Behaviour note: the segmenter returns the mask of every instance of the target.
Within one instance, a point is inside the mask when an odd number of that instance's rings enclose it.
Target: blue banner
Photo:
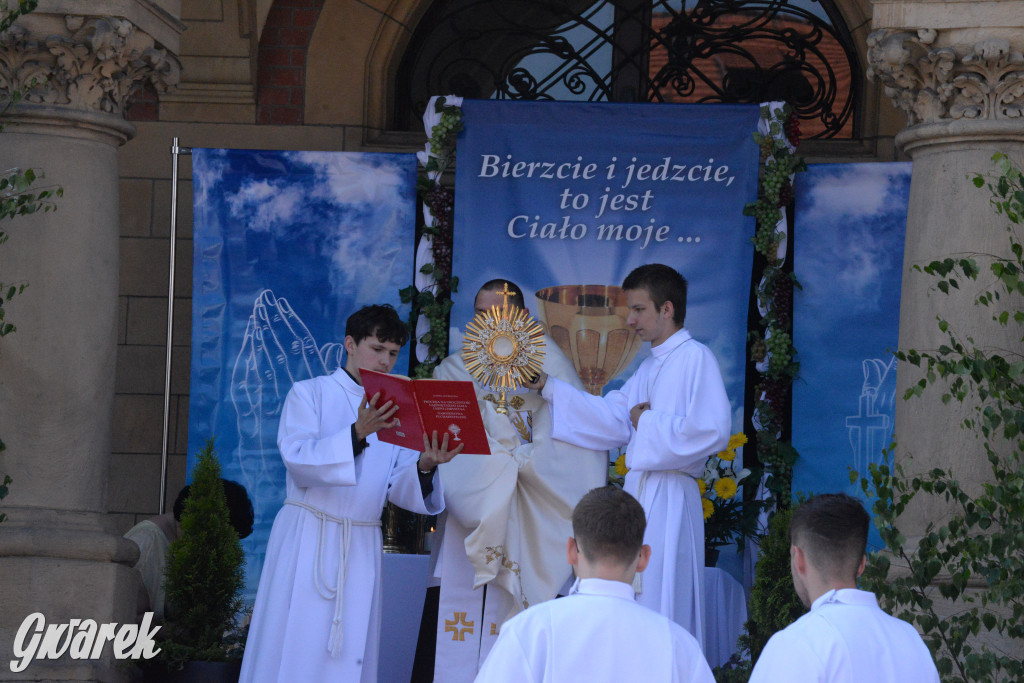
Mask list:
[[[799,353],[800,377],[793,387],[792,441],[800,455],[793,473],[793,493],[843,492],[865,499],[858,484],[849,482],[850,468],[866,476],[870,464],[878,463],[893,437],[896,361],[892,353],[897,347],[903,252],[911,171],[911,163],[812,164],[806,173],[799,174],[796,187],[794,271],[803,288],[794,293],[794,345]],[[880,537],[872,526],[871,545],[880,545]]]
[[[243,541],[247,562],[246,600],[254,599],[270,527],[284,499],[285,470],[276,445],[279,411],[293,382],[331,372],[343,363],[344,328],[347,316],[366,303],[392,303],[404,319],[409,309],[398,304],[398,290],[413,282],[416,162],[414,155],[193,149],[194,212],[193,323],[188,452],[188,471],[207,439],[213,436],[225,477],[245,485],[257,517],[252,535]],[[409,363],[407,344],[395,368],[402,373]]]
[[[742,428],[746,329],[752,258],[753,219],[742,215],[744,205],[757,197],[759,150],[752,137],[759,119],[758,106],[464,101],[464,129],[458,136],[453,255],[453,271],[460,281],[453,311],[450,349],[461,348],[463,327],[473,316],[473,298],[481,285],[492,278],[509,278],[523,288],[530,311],[549,326],[578,313],[576,323],[625,329],[625,310],[599,295],[596,286],[619,286],[632,269],[646,263],[664,263],[680,271],[690,282],[685,328],[713,350],[721,366],[734,411],[734,430]],[[587,369],[596,390],[606,392],[621,385],[649,351],[646,344],[632,359],[606,359],[603,367]],[[579,349],[567,349],[567,356],[585,353]],[[577,366],[589,363],[576,357]]]

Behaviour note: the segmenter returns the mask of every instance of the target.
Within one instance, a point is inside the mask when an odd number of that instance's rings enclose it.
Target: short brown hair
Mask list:
[[[642,546],[646,523],[645,514],[641,504],[631,495],[613,485],[593,489],[583,496],[575,508],[572,517],[572,526],[579,550],[589,561],[612,560],[621,565],[626,565],[636,559]]]
[[[849,580],[856,577],[860,562],[865,552],[870,522],[870,518],[860,501],[846,494],[821,494],[806,501],[794,511],[790,524],[790,543],[802,549],[811,564],[830,578]]]
[[[688,284],[686,280],[678,271],[664,264],[648,264],[636,268],[627,275],[622,285],[622,290],[635,290],[642,289],[646,291],[654,304],[660,310],[666,301],[671,301],[674,307],[673,322],[678,326],[682,327],[685,321]]]

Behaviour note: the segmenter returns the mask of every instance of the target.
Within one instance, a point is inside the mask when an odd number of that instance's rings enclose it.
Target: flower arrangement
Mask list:
[[[705,526],[705,546],[706,550],[729,544],[741,537],[755,534],[758,508],[756,503],[744,501],[742,497],[737,495],[740,483],[752,473],[748,468],[737,469],[736,450],[747,443],[748,439],[742,432],[731,436],[725,450],[708,458],[703,475],[697,482],[701,495]]]
[[[620,453],[615,461],[609,463],[608,484],[623,488],[625,476],[629,471],[625,463],[625,453]]]

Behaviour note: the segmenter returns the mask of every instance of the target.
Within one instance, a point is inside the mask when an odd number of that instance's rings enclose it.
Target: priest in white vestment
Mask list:
[[[293,683],[300,681],[336,681],[376,683],[381,617],[381,513],[386,500],[420,514],[437,514],[443,510],[443,489],[435,468],[461,451],[461,447],[447,451],[447,435],[439,445],[435,440],[420,453],[378,441],[374,432],[394,424],[397,407],[388,402],[378,406],[376,396],[368,400],[359,381],[359,368],[389,373],[408,334],[404,324],[391,306],[367,306],[351,316],[346,323],[346,364],[332,374],[295,383],[284,402],[277,441],[286,469],[286,502],[274,520],[245,649],[240,682]]]
[[[715,683],[712,673],[695,638],[673,621],[634,601],[633,580],[636,572],[642,572],[651,558],[651,547],[643,544],[646,513],[634,498],[618,488],[606,486],[587,493],[576,507],[573,517],[573,535],[566,544],[567,559],[575,568],[578,579],[569,596],[529,608],[506,623],[478,675],[477,683],[559,683],[567,681],[656,681],[666,683]]]
[[[544,399],[535,391],[521,390],[510,396],[511,405],[508,415],[496,413],[495,392],[475,382],[491,455],[465,454],[438,469],[445,488],[446,511],[439,521],[432,556],[433,574],[440,584],[434,667],[434,683],[470,683],[506,619],[526,608],[554,598],[572,579],[572,570],[561,550],[570,532],[573,507],[588,490],[607,483],[608,453],[551,440],[551,418]],[[545,338],[544,370],[575,388],[583,389],[573,365],[549,336]],[[484,284],[473,303],[477,313],[505,303],[499,292],[507,282],[512,293],[508,303],[525,309],[521,289],[504,279]],[[436,379],[474,381],[458,352],[447,357],[433,372]]]
[[[731,409],[717,361],[711,351],[693,338],[684,327],[687,281],[671,267],[652,263],[633,270],[622,283],[630,312],[628,321],[643,341],[651,343],[651,354],[621,388],[599,398],[543,373],[530,387],[541,389],[551,408],[554,438],[585,447],[609,449],[626,445],[625,463],[629,470],[623,487],[643,505],[648,521],[645,542],[651,546],[653,559],[637,584],[639,602],[685,627],[703,647],[704,540],[703,513],[697,479],[703,473],[707,457],[726,448],[731,426]]]
[[[929,650],[913,625],[882,612],[874,594],[857,589],[857,579],[863,571],[870,518],[859,500],[844,494],[823,494],[810,499],[794,512],[790,525],[792,576],[797,595],[811,611],[771,637],[755,664],[750,683],[863,683],[938,683],[939,675]]]

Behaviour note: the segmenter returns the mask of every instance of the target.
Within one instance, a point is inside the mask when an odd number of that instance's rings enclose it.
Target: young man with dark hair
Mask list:
[[[525,388],[509,394],[509,414],[498,414],[495,403],[496,392],[476,382],[466,369],[460,351],[446,357],[433,372],[436,379],[473,381],[492,455],[465,454],[440,469],[445,491],[447,510],[439,519],[432,549],[432,580],[439,585],[439,618],[426,620],[434,629],[434,640],[424,635],[417,668],[420,677],[439,683],[470,683],[497,636],[499,627],[509,617],[531,605],[552,599],[571,581],[572,571],[561,552],[563,540],[571,533],[570,511],[584,494],[607,480],[607,454],[552,439],[550,413],[542,396]],[[498,278],[485,283],[477,293],[473,305],[477,314],[503,305],[505,284],[512,293],[507,304],[527,311],[521,289],[513,282]],[[543,369],[579,390],[583,389],[574,367],[550,337],[546,337]],[[476,627],[463,633],[457,642],[443,629],[457,614],[478,615]],[[435,653],[433,668],[428,663],[430,649]]]
[[[724,449],[730,434],[731,410],[718,364],[712,352],[684,328],[687,281],[671,267],[651,263],[633,270],[623,283],[629,309],[628,324],[635,329],[641,340],[651,344],[651,354],[621,388],[602,397],[589,395],[543,373],[529,386],[540,389],[552,408],[553,438],[599,450],[626,446],[626,490],[635,496],[646,512],[648,525],[645,540],[652,548],[654,558],[638,584],[638,601],[683,625],[703,646],[703,578],[704,556],[703,509],[696,479],[702,475],[707,457]]]
[[[123,535],[140,548],[140,556],[134,567],[140,574],[141,582],[137,603],[137,614],[140,621],[145,612],[152,611],[154,624],[162,622],[165,609],[164,576],[169,546],[181,534],[180,522],[185,503],[190,491],[190,485],[186,485],[179,493],[172,507],[172,511],[139,522]],[[254,510],[245,488],[237,482],[222,478],[231,524],[241,540],[251,535],[254,521]]]
[[[644,571],[651,557],[651,548],[642,543],[646,524],[644,510],[634,498],[620,489],[608,486],[590,491],[580,500],[572,515],[573,534],[566,544],[567,560],[576,568],[577,580],[569,597],[534,606],[505,623],[476,680],[482,683],[530,681],[534,683],[570,681],[678,681],[682,683],[713,683],[714,678],[697,642],[687,631],[666,617],[636,603],[632,586],[635,573]]]
[[[366,306],[347,319],[345,343],[346,363],[332,374],[295,383],[287,395],[281,415],[277,442],[286,468],[286,500],[272,527],[239,679],[244,682],[341,681],[376,681],[381,617],[381,510],[387,501],[421,514],[437,514],[443,510],[442,486],[435,469],[462,451],[462,445],[449,451],[447,433],[439,444],[436,432],[420,453],[378,441],[375,432],[394,423],[397,408],[390,401],[378,406],[379,394],[366,399],[358,370],[390,372],[408,335],[404,324],[391,306]]]
[[[822,494],[807,501],[794,512],[790,525],[791,571],[797,595],[810,612],[771,637],[754,668],[750,683],[854,683],[864,681],[883,683],[938,683],[939,677],[930,652],[913,626],[882,611],[874,594],[857,589],[857,579],[865,568],[865,552],[870,520],[860,501],[845,494]]]

